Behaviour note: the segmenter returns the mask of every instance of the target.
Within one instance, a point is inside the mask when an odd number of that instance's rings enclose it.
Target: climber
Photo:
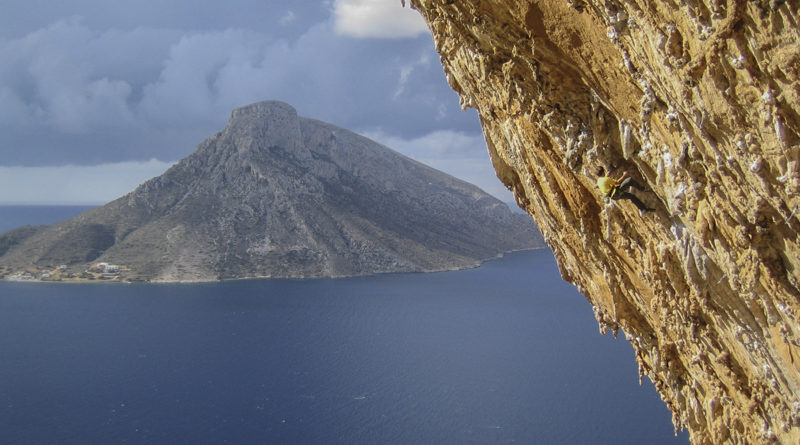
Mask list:
[[[599,167],[597,174],[597,186],[604,195],[605,201],[614,200],[627,199],[633,202],[639,210],[642,215],[646,212],[655,210],[656,209],[650,208],[635,195],[627,191],[631,187],[635,188],[641,191],[648,191],[632,179],[627,172],[623,172],[622,176],[617,180],[605,175],[605,171],[603,167]]]

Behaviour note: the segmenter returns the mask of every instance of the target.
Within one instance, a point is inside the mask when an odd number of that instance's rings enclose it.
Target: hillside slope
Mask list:
[[[299,117],[292,107],[282,102],[261,102],[234,110],[227,126],[162,175],[147,182],[129,194],[106,205],[52,226],[20,229],[0,236],[0,270],[7,276],[43,276],[56,277],[81,276],[96,263],[110,263],[121,268],[99,277],[127,280],[168,281],[196,281],[256,277],[336,277],[390,272],[435,271],[472,267],[508,251],[544,246],[535,225],[524,215],[512,213],[508,206],[472,185],[417,162],[355,133],[315,120]]]

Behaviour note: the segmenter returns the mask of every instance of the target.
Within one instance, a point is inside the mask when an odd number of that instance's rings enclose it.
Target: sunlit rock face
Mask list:
[[[800,443],[800,291],[800,252],[798,234],[800,227],[800,20],[797,1],[626,1],[410,0],[428,22],[449,83],[461,96],[462,106],[477,108],[497,176],[513,191],[520,205],[535,219],[556,256],[563,278],[575,284],[593,305],[602,331],[621,329],[633,345],[641,372],[650,378],[673,413],[676,428],[688,428],[693,443]],[[656,211],[642,215],[630,201],[605,203],[595,183],[598,166],[627,172],[651,191],[634,193]]]

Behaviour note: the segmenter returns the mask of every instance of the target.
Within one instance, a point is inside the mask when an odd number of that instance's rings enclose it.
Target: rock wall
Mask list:
[[[449,83],[460,95],[463,107],[477,108],[496,174],[514,193],[519,204],[535,219],[556,256],[563,278],[577,286],[593,305],[601,332],[622,330],[633,345],[641,373],[650,378],[671,410],[676,428],[688,428],[693,443],[800,443],[800,240],[800,18],[798,1],[678,0],[658,3],[640,0],[410,0],[428,22]],[[597,167],[627,172],[651,191],[634,193],[656,211],[641,215],[629,200],[605,203],[595,183]]]

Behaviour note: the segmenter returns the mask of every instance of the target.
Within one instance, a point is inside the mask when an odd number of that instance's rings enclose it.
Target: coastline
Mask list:
[[[44,279],[35,277],[31,275],[27,277],[14,279],[9,277],[20,274],[15,272],[0,278],[0,282],[17,283],[96,284],[196,284],[217,283],[231,281],[258,280],[303,280],[338,279],[375,276],[391,274],[431,274],[467,270],[478,268],[489,262],[501,259],[509,254],[528,251],[547,249],[547,246],[516,249],[499,253],[494,256],[478,260],[471,266],[455,267],[414,271],[390,271],[360,274],[338,275],[292,276],[249,276],[215,279],[179,280],[147,280],[143,279],[127,280],[120,276],[105,279],[97,278],[74,277],[68,278],[60,277],[56,279]]]

